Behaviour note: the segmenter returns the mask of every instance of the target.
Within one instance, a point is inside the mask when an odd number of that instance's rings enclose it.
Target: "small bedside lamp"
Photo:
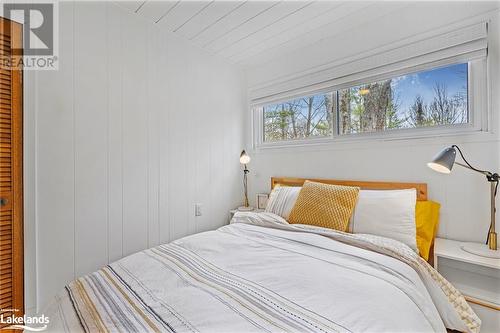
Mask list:
[[[495,230],[495,216],[496,210],[495,199],[500,179],[499,174],[474,168],[465,158],[462,152],[458,146],[452,145],[451,147],[447,147],[437,154],[431,162],[427,163],[428,167],[438,172],[447,174],[451,173],[454,164],[458,165],[476,172],[483,174],[491,185],[490,195],[491,197],[491,220],[486,244],[488,244],[488,249],[484,244],[470,243],[464,243],[462,249],[467,252],[485,257],[496,258],[500,258],[500,252],[497,248],[497,234]],[[460,163],[455,161],[457,149],[465,164]]]
[[[243,175],[244,197],[244,206],[239,207],[238,210],[243,211],[250,211],[254,208],[249,205],[248,196],[248,185],[247,187],[248,181],[247,176],[249,172],[247,168],[247,164],[249,163],[251,159],[249,155],[243,150],[240,155],[240,163],[244,165]]]

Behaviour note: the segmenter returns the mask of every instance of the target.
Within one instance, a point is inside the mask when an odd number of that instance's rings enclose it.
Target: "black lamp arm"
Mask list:
[[[495,200],[500,181],[500,177],[498,173],[493,173],[489,171],[481,170],[473,167],[466,159],[460,148],[456,145],[451,146],[459,151],[461,157],[465,164],[460,163],[456,162],[454,163],[461,166],[485,175],[488,181],[491,185],[491,221],[486,242],[489,246],[489,250],[497,250],[497,235],[495,231],[496,209]]]
[[[478,169],[472,166],[467,160],[461,150],[457,145],[453,145],[452,147],[457,149],[462,159],[466,164],[465,165],[461,163],[457,162],[454,163],[456,164],[482,174],[486,176],[488,181],[491,182],[498,182],[500,181],[500,177],[497,173],[493,173],[489,171]]]

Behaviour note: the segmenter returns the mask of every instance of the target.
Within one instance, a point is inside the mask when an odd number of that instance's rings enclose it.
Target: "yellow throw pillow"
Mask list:
[[[430,249],[437,232],[439,221],[439,216],[440,204],[432,201],[417,201],[416,206],[416,213],[415,217],[416,225],[416,234],[417,246],[419,250],[420,256],[426,260],[428,260]]]
[[[331,185],[308,181],[306,181],[303,186],[299,194],[296,202],[289,216],[289,223],[294,224],[302,224],[311,225],[338,230],[342,231],[346,231],[359,193],[359,188],[347,186]]]

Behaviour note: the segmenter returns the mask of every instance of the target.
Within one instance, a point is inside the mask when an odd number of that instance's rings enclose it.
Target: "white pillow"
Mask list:
[[[265,211],[273,213],[282,217],[287,220],[294,205],[297,199],[299,193],[302,187],[294,187],[280,186],[276,186],[272,191],[269,197],[266,207]]]
[[[361,190],[358,196],[358,200],[354,210],[351,229],[353,233],[363,233],[376,235],[394,239],[403,242],[417,252],[415,215],[416,197],[416,189],[409,189],[407,190]]]

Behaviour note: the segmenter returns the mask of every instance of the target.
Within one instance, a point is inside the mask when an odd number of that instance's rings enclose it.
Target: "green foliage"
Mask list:
[[[331,111],[333,100],[333,93],[316,95],[298,99],[265,107],[264,112],[265,141],[273,141],[321,136],[327,136],[331,134]]]

